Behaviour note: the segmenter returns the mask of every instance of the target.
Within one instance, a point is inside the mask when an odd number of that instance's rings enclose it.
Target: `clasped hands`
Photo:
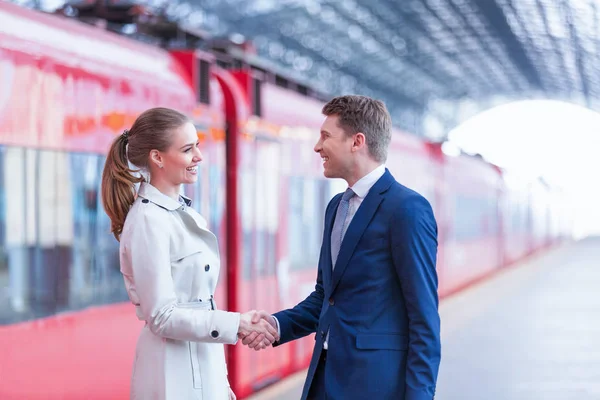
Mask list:
[[[259,311],[254,310],[241,314],[238,332],[238,338],[241,339],[243,344],[258,351],[270,346],[274,342],[279,340],[277,325],[273,316],[264,311]]]

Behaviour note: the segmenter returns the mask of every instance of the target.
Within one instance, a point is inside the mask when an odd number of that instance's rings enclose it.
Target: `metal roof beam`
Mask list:
[[[515,6],[511,0],[498,0],[505,14],[508,23],[516,37],[523,45],[526,49],[530,58],[536,74],[541,82],[541,87],[537,87],[536,89],[547,91],[552,85],[553,81],[547,64],[541,54],[542,50],[537,47],[537,44],[533,38],[531,21],[525,22],[522,14]],[[527,79],[525,75],[522,76]]]
[[[457,51],[452,55],[455,57],[463,60],[462,64],[468,65],[469,73],[470,78],[478,77],[480,91],[492,89],[492,83],[489,77],[489,73],[483,70],[480,65],[474,67],[473,59],[468,57],[472,56],[465,51],[464,48],[468,48],[468,43],[466,42],[464,37],[457,36],[456,31],[458,27],[456,26],[457,21],[454,17],[448,20],[442,17],[435,7],[431,4],[431,0],[425,0],[421,3],[414,3],[414,5],[418,5],[417,8],[422,7],[426,14],[433,16],[437,21],[436,25],[443,28],[446,34],[446,40],[450,37],[454,40]],[[423,13],[417,13],[422,20],[426,19]],[[449,24],[455,24],[453,26]]]
[[[409,59],[403,59],[402,61],[398,61],[398,55],[393,53],[389,47],[393,48],[393,44],[380,33],[365,26],[360,27],[367,32],[370,37],[369,39],[373,39],[383,45],[380,50],[386,53],[387,57],[392,60],[397,60],[394,62],[402,64],[410,69],[410,73],[414,75],[414,78],[422,82],[427,79],[431,81],[437,86],[437,90],[442,89],[445,76],[440,80],[439,73],[437,74],[431,71],[429,65],[417,65]],[[344,7],[338,4],[340,3],[330,2],[330,6],[346,19],[348,22],[360,25],[360,22],[356,20],[354,16],[349,13]],[[380,25],[384,25],[378,17],[371,13],[372,18],[376,19]],[[350,0],[345,0],[344,3],[346,5],[350,4]]]
[[[568,78],[567,85],[571,86],[573,75],[569,73],[570,71],[569,65],[564,61],[567,55],[562,48],[562,44],[556,36],[555,31],[555,25],[552,24],[548,15],[548,8],[543,5],[540,0],[536,0],[536,6],[541,17],[544,23],[546,33],[546,37],[551,41],[554,52],[556,54],[560,68],[563,72]],[[570,86],[566,91],[570,91]]]
[[[447,52],[423,25],[414,19],[407,17],[406,13],[400,9],[398,3],[394,1],[380,1],[376,3],[384,3],[389,5],[390,12],[391,10],[399,20],[397,29],[407,36],[407,42],[414,42],[418,39],[422,39],[422,43],[427,45],[430,49],[435,49],[436,55],[442,57],[440,59],[418,56],[421,60],[436,63],[436,67],[443,70],[444,73],[450,77],[455,86],[461,85],[461,89],[457,91],[457,88],[452,89],[454,96],[459,96],[466,95],[469,91],[468,87],[472,87],[474,82],[472,79],[467,82],[461,80],[461,76],[456,74],[461,74],[465,71],[469,72],[470,76],[474,77],[478,77],[478,71],[473,70],[471,64],[462,62],[461,58]],[[373,9],[376,2],[370,2],[367,7]],[[420,31],[419,37],[415,38],[413,34]],[[433,56],[432,52],[428,52],[429,56]],[[404,26],[411,26],[405,30]],[[484,82],[482,77],[480,82]]]
[[[498,32],[499,36],[503,38],[504,45],[508,54],[511,55],[512,61],[522,72],[532,86],[542,88],[542,83],[536,72],[536,69],[528,57],[527,52],[523,47],[521,42],[514,34],[507,22],[501,7],[498,5],[496,0],[489,0],[485,2],[474,1],[473,4],[479,8],[481,14],[494,29]]]
[[[477,11],[471,3],[463,2],[461,1],[458,6],[454,0],[445,0],[448,7],[452,9],[457,17],[461,19],[466,30],[470,32],[472,38],[476,38],[479,45],[479,50],[481,55],[486,54],[486,62],[491,73],[493,73],[499,69],[494,67],[501,61],[500,59],[504,57],[505,54],[495,53],[493,48],[483,41],[482,31],[478,33],[477,29],[472,25],[472,22],[481,22],[478,20],[473,21],[470,17]],[[508,70],[503,68],[505,82],[512,86],[513,90],[518,87],[508,74]],[[491,40],[496,40],[487,32],[483,32]]]
[[[583,59],[584,53],[576,28],[572,9],[565,0],[563,0],[560,5],[565,16],[574,55],[574,60],[579,76],[579,81],[583,94],[585,97],[586,104],[590,105],[590,96],[589,77],[586,72]]]
[[[284,36],[285,40],[285,44],[289,47],[301,48],[310,57],[317,59],[323,59],[323,55],[321,52],[305,46],[299,41],[297,37],[289,36]],[[368,77],[370,80],[369,85],[371,89],[383,92],[390,92],[390,86],[385,84],[387,82],[381,82],[383,76],[377,76],[376,78]],[[341,73],[346,75],[355,76],[361,73],[361,71],[357,71],[350,65],[344,65],[336,67],[337,72],[332,70],[333,73]],[[398,92],[394,95],[402,101],[417,107],[423,106],[415,99],[410,96],[403,94],[401,89],[398,89]]]

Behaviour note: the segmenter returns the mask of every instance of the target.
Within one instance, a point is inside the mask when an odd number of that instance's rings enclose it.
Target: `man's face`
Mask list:
[[[319,140],[314,147],[314,151],[318,153],[323,160],[324,174],[326,178],[338,178],[347,179],[352,168],[353,154],[351,150],[353,145],[353,138],[348,136],[342,128],[338,124],[338,115],[327,116],[321,127],[320,136]]]

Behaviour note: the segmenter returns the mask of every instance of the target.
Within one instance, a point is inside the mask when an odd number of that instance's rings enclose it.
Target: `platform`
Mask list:
[[[484,281],[442,301],[440,307],[442,326],[442,355],[436,400],[600,400],[600,237],[595,237],[563,245],[508,268]],[[306,372],[301,372],[249,399],[254,400],[299,400]]]

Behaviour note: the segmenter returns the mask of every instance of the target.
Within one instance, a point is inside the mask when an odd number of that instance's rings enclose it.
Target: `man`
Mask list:
[[[350,188],[332,198],[326,210],[324,231],[315,290],[303,301],[292,309],[279,312],[272,316],[262,310],[253,319],[264,318],[280,331],[279,345],[316,332],[316,342],[301,400],[313,399],[344,400],[355,399],[400,400],[431,400],[434,396],[441,353],[436,271],[437,227],[430,204],[420,195],[396,182],[384,165],[391,136],[391,119],[384,103],[367,97],[351,95],[334,98],[324,106],[323,113],[326,117],[321,129],[320,138],[314,149],[322,157],[325,177],[344,178]],[[243,339],[243,343],[257,349],[262,348],[261,337],[252,334]]]

